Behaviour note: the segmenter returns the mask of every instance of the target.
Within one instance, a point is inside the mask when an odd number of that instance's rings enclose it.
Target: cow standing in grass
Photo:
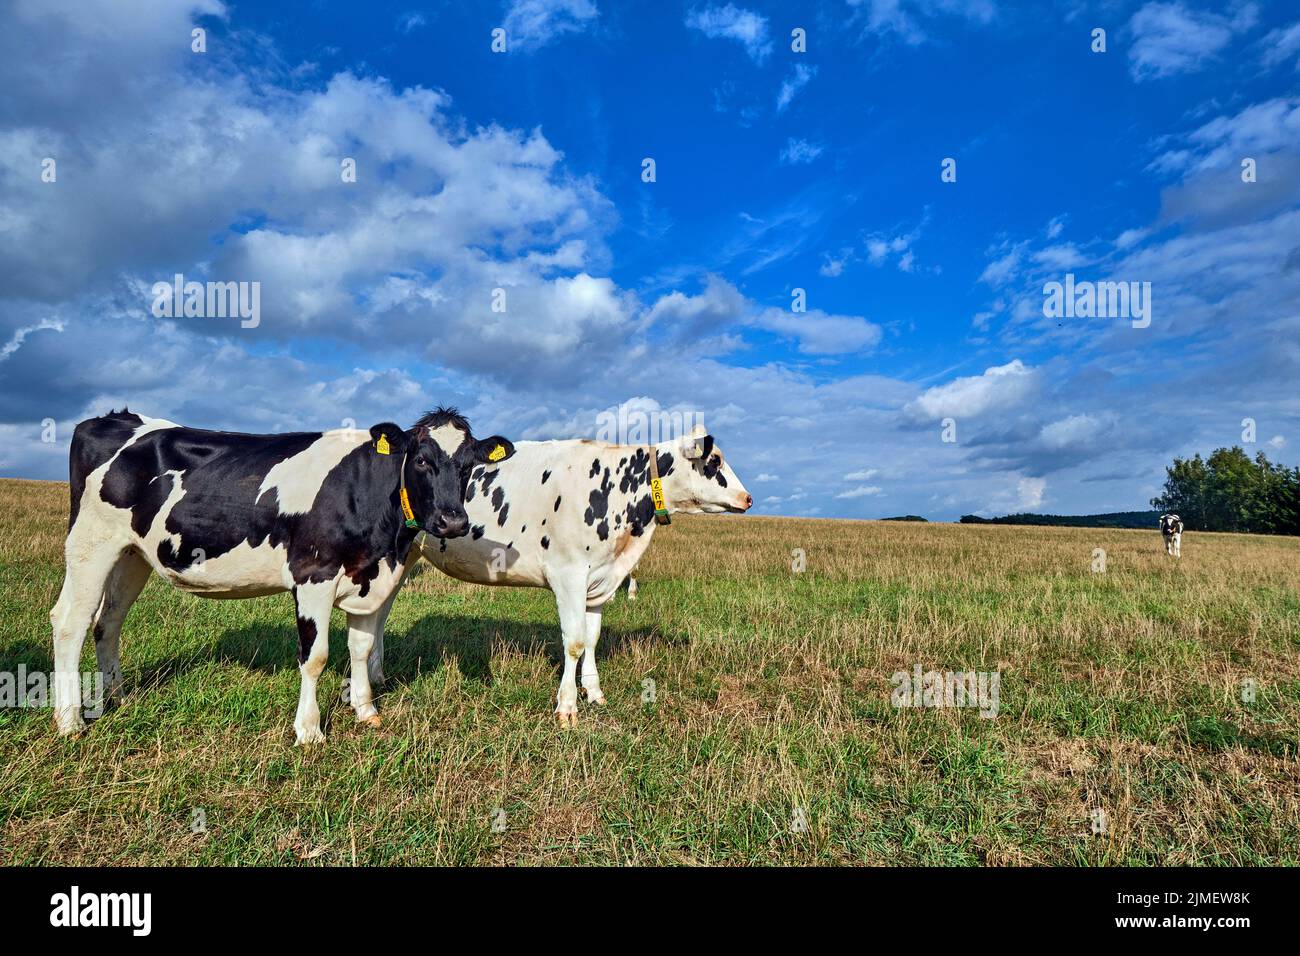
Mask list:
[[[465,496],[471,534],[451,541],[432,533],[422,540],[423,555],[448,575],[470,583],[549,588],[555,593],[566,657],[555,711],[561,725],[577,724],[577,667],[582,658],[582,686],[590,702],[605,703],[595,660],[603,609],[648,549],[657,522],[666,522],[671,513],[743,513],[753,501],[704,428],[698,427],[688,437],[651,446],[624,446],[581,440],[518,443],[513,461],[496,471],[475,470]],[[382,683],[382,633],[371,654],[369,683]],[[651,484],[656,472],[662,487],[662,508],[657,510]]]
[[[71,514],[64,585],[50,617],[54,636],[56,722],[61,734],[84,728],[78,669],[86,629],[93,627],[98,664],[110,699],[120,690],[119,634],[123,620],[153,571],[181,590],[211,598],[244,598],[289,591],[296,605],[301,686],[294,728],[298,744],[322,741],[315,685],[327,662],[330,609],[338,606],[348,614],[350,658],[359,665],[351,699],[359,721],[379,723],[364,663],[403,579],[420,554],[412,545],[421,529],[450,541],[469,532],[463,497],[473,469],[507,459],[514,447],[500,436],[476,442],[466,421],[453,409],[439,409],[424,416],[408,431],[388,422],[369,429],[257,435],[191,429],[124,411],[80,423],[75,430],[70,451]]]
[[[1181,536],[1183,529],[1183,522],[1177,514],[1165,514],[1160,517],[1160,527],[1167,554],[1176,557],[1181,557]]]

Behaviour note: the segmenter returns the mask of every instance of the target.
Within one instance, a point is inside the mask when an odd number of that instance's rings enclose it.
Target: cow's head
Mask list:
[[[1177,526],[1180,522],[1179,516],[1175,514],[1166,514],[1161,516],[1161,531],[1168,533],[1172,533],[1176,530]]]
[[[455,538],[467,534],[469,522],[464,507],[464,497],[472,468],[482,465],[492,467],[514,455],[514,445],[500,435],[476,441],[466,420],[455,408],[439,408],[426,414],[408,431],[401,433],[401,448],[392,447],[392,452],[404,457],[403,480],[415,524],[435,537]],[[383,426],[377,426],[371,431],[378,441],[377,431]]]
[[[671,489],[671,505],[675,510],[687,513],[743,513],[752,506],[753,499],[725,459],[713,436],[707,433],[703,426],[697,425],[687,437],[670,443],[674,457],[674,465],[668,485]]]

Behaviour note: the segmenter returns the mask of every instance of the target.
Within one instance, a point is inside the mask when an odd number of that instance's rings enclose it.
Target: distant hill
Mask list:
[[[925,522],[929,519],[915,515],[904,515],[906,516],[889,517],[878,519],[885,521],[900,521],[921,522]]]
[[[1016,514],[994,518],[983,518],[976,515],[965,515],[960,518],[960,523],[977,524],[995,524],[1139,529],[1155,529],[1158,525],[1160,511],[1133,511],[1080,516],[1068,515]]]

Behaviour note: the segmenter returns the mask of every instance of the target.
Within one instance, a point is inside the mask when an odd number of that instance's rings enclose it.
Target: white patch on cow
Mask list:
[[[429,432],[431,438],[443,451],[449,458],[453,458],[467,438],[465,431],[450,423],[439,426]]]
[[[341,429],[325,432],[305,450],[278,463],[269,470],[260,487],[258,498],[269,489],[276,489],[280,514],[304,514],[310,511],[328,473],[351,451],[370,440],[369,432],[352,429]]]

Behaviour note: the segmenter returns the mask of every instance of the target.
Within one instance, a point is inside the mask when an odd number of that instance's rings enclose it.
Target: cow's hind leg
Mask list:
[[[293,590],[296,609],[299,640],[299,657],[301,681],[299,703],[294,725],[297,745],[322,742],[326,739],[320,728],[320,714],[317,696],[317,683],[328,661],[329,621],[334,599],[334,582],[325,583],[297,585]]]
[[[99,672],[104,682],[103,701],[105,706],[119,695],[122,682],[120,659],[120,632],[124,619],[149,579],[151,568],[147,561],[136,551],[128,550],[120,556],[107,580],[99,610],[92,627]]]
[[[82,648],[87,631],[103,597],[106,583],[121,553],[119,549],[106,546],[101,547],[81,546],[75,526],[69,536],[64,583],[58,600],[50,615],[53,633],[54,659],[53,701],[58,732],[62,735],[72,734],[84,728],[80,666]]]
[[[581,662],[581,680],[583,691],[590,702],[603,706],[606,701],[600,686],[596,660],[596,650],[601,628],[603,605],[587,606],[585,618],[584,651]]]
[[[370,648],[366,665],[371,695],[381,689],[385,682],[383,670],[383,642],[386,619],[391,609],[396,593],[377,611],[370,615],[356,615],[357,620],[375,618],[368,626],[370,637],[369,644]],[[349,615],[349,638],[350,656],[348,676],[341,682],[340,700],[344,706],[353,705],[353,692],[351,675],[355,660],[351,652],[353,641],[353,615]],[[362,716],[358,712],[358,720],[366,720]]]
[[[560,726],[577,726],[577,690],[576,679],[577,663],[583,652],[586,634],[586,576],[576,582],[550,582],[555,595],[561,628],[564,653],[563,672],[557,698],[556,715]]]

